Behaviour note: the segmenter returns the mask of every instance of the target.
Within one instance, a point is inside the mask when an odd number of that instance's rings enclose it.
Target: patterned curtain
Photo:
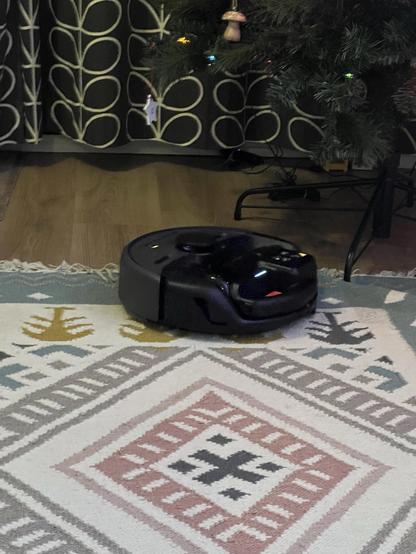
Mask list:
[[[178,145],[202,148],[227,148],[241,145],[245,140],[262,141],[275,139],[281,131],[281,118],[270,110],[264,99],[265,75],[253,70],[240,75],[213,76],[208,74],[194,74],[170,85],[164,90],[157,90],[152,83],[152,76],[142,62],[143,44],[151,35],[162,37],[168,33],[169,15],[155,9],[150,0],[1,0],[0,11],[0,145],[25,142],[37,143],[44,134],[61,134],[79,142],[102,148],[124,144],[132,141],[155,140]],[[146,125],[143,109],[149,91],[159,101],[159,119],[151,126]]]
[[[239,146],[246,141],[262,143],[277,140],[281,146],[307,152],[311,143],[320,138],[322,120],[308,104],[277,114],[270,109],[265,98],[266,75],[259,71],[252,70],[236,75],[193,74],[171,84],[164,90],[156,90],[149,70],[143,66],[142,55],[145,41],[153,36],[162,37],[169,33],[169,15],[162,10],[157,11],[150,0],[0,0],[0,145],[27,142],[37,144],[44,134],[61,134],[78,142],[101,148],[120,145],[135,141],[154,140],[177,145],[201,148],[230,148]],[[159,104],[159,120],[151,126],[146,125],[143,107],[150,91]],[[406,138],[410,151],[415,151],[413,133],[409,131]]]
[[[41,126],[40,71],[39,54],[40,50],[39,31],[39,0],[2,0],[0,7],[0,144],[7,144],[25,141],[34,143],[38,143]]]

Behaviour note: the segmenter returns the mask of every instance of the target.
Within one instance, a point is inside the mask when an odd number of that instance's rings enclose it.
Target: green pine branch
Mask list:
[[[171,36],[158,43],[149,42],[148,61],[161,82],[167,83],[195,70],[207,69],[207,54],[215,54],[217,61],[210,69],[216,71],[237,72],[248,65],[266,70],[270,75],[268,95],[273,106],[278,110],[283,106],[290,107],[306,94],[316,102],[324,118],[324,136],[316,151],[316,156],[343,157],[372,161],[385,159],[392,151],[400,127],[406,117],[416,115],[416,87],[412,62],[416,59],[416,0],[239,0],[239,8],[248,16],[247,24],[242,26],[242,41],[238,44],[228,44],[222,38],[225,26],[221,16],[230,6],[230,0],[163,0],[165,7],[172,12],[170,23]],[[186,36],[191,42],[187,46],[176,42],[180,36]],[[153,0],[157,6],[162,0]]]

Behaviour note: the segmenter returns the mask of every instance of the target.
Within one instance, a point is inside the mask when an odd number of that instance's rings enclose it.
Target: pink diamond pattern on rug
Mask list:
[[[217,543],[224,551],[235,554],[247,551],[253,554],[260,553],[286,530],[298,521],[356,468],[314,446],[223,399],[220,393],[208,392],[198,401],[174,415],[163,420],[150,430],[96,464],[93,468],[130,493],[144,499],[170,516]],[[60,469],[75,476],[73,469],[65,463],[60,465]]]

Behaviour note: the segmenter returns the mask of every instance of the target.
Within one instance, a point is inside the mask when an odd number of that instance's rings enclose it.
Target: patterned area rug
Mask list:
[[[416,533],[416,279],[362,278],[351,285],[322,274],[317,315],[267,335],[247,338],[220,339],[146,327],[131,320],[118,303],[116,284],[104,274],[70,274],[63,272],[0,273],[0,307],[1,329],[0,362],[0,553],[4,554],[117,554],[193,553],[228,554],[326,554],[415,553]]]

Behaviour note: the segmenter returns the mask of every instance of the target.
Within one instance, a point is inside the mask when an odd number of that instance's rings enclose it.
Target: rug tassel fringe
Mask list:
[[[64,261],[58,266],[46,265],[40,262],[26,262],[18,260],[4,260],[0,262],[0,272],[38,273],[53,273],[76,274],[89,274],[96,275],[107,281],[117,281],[119,270],[118,265],[114,264],[108,264],[101,268],[93,268],[79,264],[70,264]]]
[[[407,278],[405,277],[412,278],[416,278],[416,268],[413,269],[408,272],[402,272],[382,271],[379,275],[379,276],[386,277],[402,277]]]
[[[407,278],[416,278],[416,268],[415,268],[407,272],[397,272],[386,270],[382,271],[378,273],[369,273],[371,274],[362,273],[359,269],[355,269],[352,274],[352,276],[388,277]],[[341,270],[326,268],[319,269],[319,273],[329,277],[336,278],[343,278],[344,272]]]

